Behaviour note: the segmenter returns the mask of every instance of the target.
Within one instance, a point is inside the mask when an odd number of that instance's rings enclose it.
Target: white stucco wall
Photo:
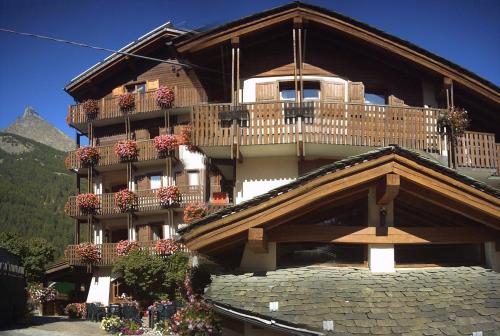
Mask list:
[[[102,267],[94,269],[93,273],[86,302],[91,303],[99,302],[104,305],[109,305],[110,285],[112,280],[111,267],[100,268]]]
[[[369,267],[372,272],[395,272],[394,245],[390,244],[368,244],[369,263]]]
[[[240,203],[267,192],[272,189],[291,182],[298,177],[298,165],[296,157],[281,157],[271,158],[245,158],[242,163],[238,163],[236,169],[236,180],[234,193],[236,205]]]
[[[486,242],[485,245],[485,259],[487,267],[488,267],[497,272],[500,272],[500,251],[496,251],[495,244],[497,243],[493,242]]]
[[[186,146],[182,145],[183,146],[179,146],[179,158],[183,165],[185,170],[196,169],[200,170],[205,168],[204,160],[202,155],[198,153],[192,152],[189,151]]]
[[[291,76],[276,76],[274,77],[267,77],[251,78],[243,81],[243,86],[242,90],[243,102],[256,102],[256,92],[255,88],[257,83],[261,83],[273,81],[293,81],[295,77]],[[303,81],[323,81],[341,83],[345,83],[345,98],[347,102],[347,81],[343,79],[336,77],[312,76],[303,76]]]

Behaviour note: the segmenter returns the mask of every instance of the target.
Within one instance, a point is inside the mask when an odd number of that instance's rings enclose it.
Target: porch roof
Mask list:
[[[376,274],[364,269],[309,266],[305,267],[285,269],[259,274],[223,275],[215,277],[205,296],[218,305],[244,313],[271,320],[280,321],[288,325],[333,335],[362,333],[369,334],[401,334],[406,333],[430,335],[452,334],[457,335],[469,335],[476,331],[482,331],[486,335],[500,330],[500,274],[481,267],[454,267],[426,269],[400,270],[395,273]],[[323,331],[323,321],[330,321],[334,322],[334,331]],[[269,312],[270,301],[278,301],[278,311]],[[223,309],[218,312],[224,314]]]

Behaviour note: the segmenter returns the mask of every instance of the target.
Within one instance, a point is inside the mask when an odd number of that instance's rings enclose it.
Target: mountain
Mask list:
[[[19,116],[14,123],[2,131],[9,133],[16,134],[21,136],[41,143],[61,151],[68,151],[74,149],[75,147],[74,141],[66,134],[49,123],[40,116],[32,107],[28,106],[20,118]]]
[[[73,189],[73,179],[64,166],[65,153],[35,141],[17,135],[0,132],[0,232],[15,232],[26,238],[35,237],[41,237],[46,239],[56,247],[56,258],[61,256],[65,245],[72,243],[73,229],[73,221],[68,217],[64,215],[64,205]]]

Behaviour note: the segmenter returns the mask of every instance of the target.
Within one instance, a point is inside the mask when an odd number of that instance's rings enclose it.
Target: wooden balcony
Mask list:
[[[118,105],[119,97],[105,98],[98,100],[98,104],[99,110],[96,117],[91,120],[97,121],[107,119],[123,117],[125,114],[134,115],[153,112],[163,110],[156,102],[155,95],[157,91],[148,91],[150,92],[136,93],[135,102],[135,107],[131,110],[124,113]],[[175,99],[172,108],[189,107],[207,101],[206,95],[202,89],[180,86],[173,86],[172,88],[175,94]],[[82,104],[69,105],[68,115],[67,119],[69,124],[74,126],[80,124],[87,123],[89,120],[84,112]]]
[[[500,175],[500,144],[495,143],[495,134],[491,133],[484,133],[467,131],[464,135],[457,140],[456,153],[457,167],[477,168],[481,168],[495,170],[495,175]]]
[[[306,102],[301,106],[295,103],[276,102],[244,104],[238,107],[236,112],[230,104],[200,105],[194,107],[192,116],[194,144],[200,147],[219,146],[241,146],[303,143],[377,147],[395,144],[412,149],[436,153],[440,152],[441,140],[436,127],[438,115],[442,110],[429,108],[325,102]],[[231,115],[236,115],[237,122],[231,128]]]
[[[97,146],[100,158],[98,163],[95,167],[100,167],[118,164],[122,162],[119,157],[114,150],[114,144],[111,145]],[[149,140],[141,140],[137,141],[138,155],[137,162],[145,161],[161,159],[160,158],[157,151],[154,147],[152,138]],[[68,152],[67,157],[65,163],[67,169],[78,169],[83,168],[79,159],[77,155],[77,149],[72,151]]]
[[[116,252],[117,243],[105,243],[103,244],[97,244],[98,249],[100,250],[101,260],[97,263],[92,265],[97,266],[112,266],[113,264],[119,257]],[[68,245],[64,253],[67,261],[69,265],[76,266],[86,266],[86,264],[82,263],[81,259],[77,251],[77,245]],[[142,249],[147,251],[152,254],[157,254],[155,250],[156,241],[147,241],[145,242],[138,242],[141,248]]]
[[[156,194],[156,190],[152,190],[142,190],[136,191],[137,199],[137,203],[134,208],[134,212],[156,212],[166,209],[162,207]],[[183,207],[190,203],[200,202],[204,202],[204,186],[178,186],[181,193],[181,202],[178,207]],[[123,212],[114,204],[114,193],[105,193],[99,195],[100,205],[96,212],[95,216],[106,216],[120,214]],[[67,214],[72,217],[79,218],[87,217],[76,204],[76,196],[70,196],[68,203]]]

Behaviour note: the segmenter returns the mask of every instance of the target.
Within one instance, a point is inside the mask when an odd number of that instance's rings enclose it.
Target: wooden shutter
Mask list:
[[[349,82],[349,91],[348,89],[349,97],[349,102],[354,103],[364,103],[364,86],[362,82]]]
[[[321,98],[322,100],[333,101],[344,102],[345,92],[345,84],[343,83],[338,83],[322,81],[321,84]]]
[[[185,186],[188,184],[187,173],[186,171],[181,171],[183,172],[176,173],[176,185],[179,186]]]
[[[137,129],[139,130],[135,130],[135,139],[138,140],[143,140],[150,139],[150,134],[149,130],[145,129]]]
[[[406,106],[406,105],[403,100],[398,98],[393,95],[390,95],[388,98],[388,104],[394,106]]]
[[[256,86],[256,101],[273,101],[278,100],[278,83],[276,82],[268,82],[264,83],[257,83]]]
[[[137,240],[141,242],[144,242],[152,240],[152,238],[151,229],[149,225],[141,225],[137,227],[137,234],[138,234]]]
[[[124,86],[120,86],[112,90],[112,96],[118,96],[124,93]]]
[[[146,83],[146,90],[149,91],[153,91],[158,89],[159,87],[159,80],[157,79],[155,80],[147,80]]]

